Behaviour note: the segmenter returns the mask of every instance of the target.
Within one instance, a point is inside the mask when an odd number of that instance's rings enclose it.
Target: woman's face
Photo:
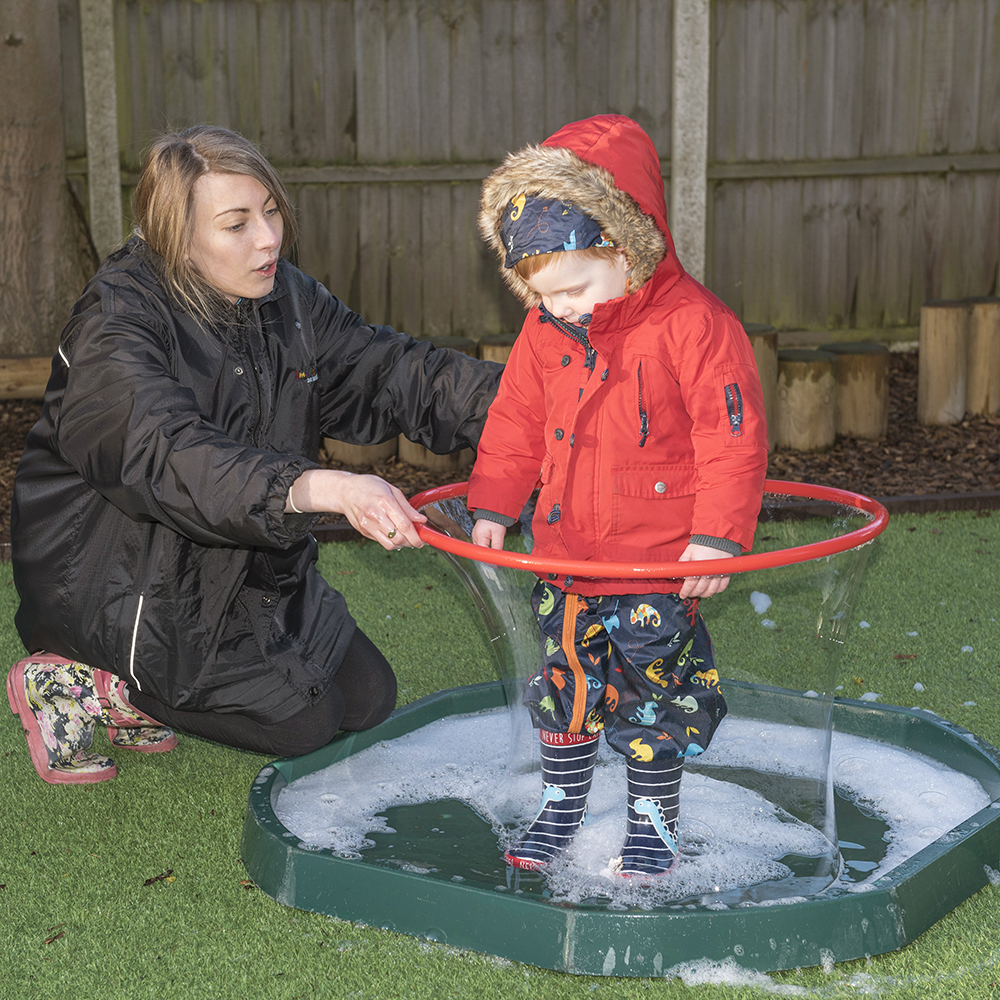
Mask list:
[[[283,220],[271,195],[259,181],[247,175],[209,172],[199,177],[194,186],[194,230],[187,257],[207,282],[233,303],[242,298],[258,299],[272,290],[283,232]]]

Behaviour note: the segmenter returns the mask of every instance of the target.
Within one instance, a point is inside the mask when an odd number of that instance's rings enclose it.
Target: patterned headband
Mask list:
[[[505,267],[510,269],[522,258],[538,254],[584,249],[595,246],[613,247],[614,243],[606,238],[597,222],[572,204],[556,199],[547,199],[521,194],[510,202],[501,222],[501,236],[506,250]]]

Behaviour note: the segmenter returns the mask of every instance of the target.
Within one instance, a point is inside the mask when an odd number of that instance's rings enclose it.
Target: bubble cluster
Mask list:
[[[570,903],[602,895],[618,906],[655,906],[671,899],[719,893],[785,877],[790,871],[779,859],[787,855],[819,856],[830,846],[822,834],[747,787],[711,776],[723,767],[798,777],[812,774],[822,733],[810,728],[729,716],[722,724],[709,751],[700,760],[706,773],[685,772],[681,795],[681,861],[662,887],[651,889],[611,875],[608,864],[620,851],[625,825],[625,767],[623,759],[602,742],[589,803],[589,819],[563,858],[545,873],[552,898]],[[541,785],[539,772],[509,764],[509,712],[497,710],[443,719],[391,741],[384,741],[282,788],[276,806],[277,817],[299,841],[347,857],[362,857],[371,832],[391,832],[383,814],[389,807],[450,799],[464,801],[493,827],[498,855],[537,810]],[[978,782],[922,755],[870,739],[834,733],[831,754],[833,780],[839,791],[887,824],[885,855],[856,889],[872,882],[990,803]],[[407,870],[431,871],[433,867],[420,864]]]

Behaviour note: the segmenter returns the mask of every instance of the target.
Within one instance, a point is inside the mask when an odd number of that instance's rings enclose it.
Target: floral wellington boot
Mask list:
[[[107,671],[94,668],[94,682],[101,709],[101,722],[107,726],[109,738],[115,747],[142,752],[166,752],[177,746],[177,738],[171,730],[136,708],[127,700],[125,682]]]
[[[19,718],[26,737],[32,762],[39,776],[48,783],[90,783],[109,780],[117,775],[117,767],[110,758],[90,752],[96,725],[102,715],[95,688],[93,672],[89,666],[46,654],[39,654],[22,659],[10,669],[7,678],[7,692],[11,709]]]

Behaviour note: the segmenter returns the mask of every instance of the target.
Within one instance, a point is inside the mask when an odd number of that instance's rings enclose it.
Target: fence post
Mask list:
[[[967,377],[967,348],[969,308],[966,302],[959,300],[939,300],[925,303],[921,308],[919,340],[918,391],[917,421],[925,425],[945,425],[959,423],[965,415]]]
[[[1000,297],[973,297],[966,300],[970,307],[967,358],[966,412],[978,415],[995,416],[1000,414]]]
[[[80,0],[80,23],[84,92],[90,227],[92,240],[101,260],[122,241],[121,181],[115,73],[113,0]]]
[[[699,282],[705,281],[707,206],[707,166],[710,77],[710,0],[674,0],[673,37],[673,85],[671,151],[671,194],[670,225],[678,258],[686,270]]]

